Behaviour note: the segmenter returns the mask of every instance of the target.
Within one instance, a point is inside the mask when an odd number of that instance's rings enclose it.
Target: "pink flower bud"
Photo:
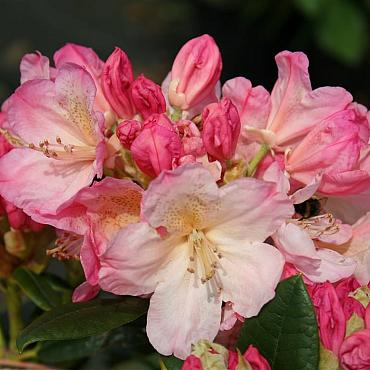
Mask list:
[[[164,170],[172,169],[172,163],[178,160],[182,151],[182,147],[180,139],[176,132],[175,132],[171,123],[164,114],[157,114],[152,116],[145,122],[142,130],[131,146],[131,150],[133,158],[140,169],[149,176],[154,177],[158,175]]]
[[[346,321],[349,320],[351,316],[355,313],[359,316],[363,318],[365,314],[365,309],[363,305],[359,301],[353,297],[348,295],[354,291],[361,286],[354,277],[350,277],[343,280],[337,284],[335,288],[338,298],[342,305],[345,316]]]
[[[218,48],[213,38],[208,35],[203,35],[189,41],[181,48],[174,61],[171,73],[171,80],[169,88],[169,100],[171,105],[181,108],[183,110],[187,110],[191,107],[193,107],[214,93],[215,86],[220,77],[222,66],[221,56]]]
[[[116,132],[116,134],[123,147],[130,150],[132,142],[134,141],[139,134],[142,128],[142,126],[141,122],[134,120],[124,120],[124,121],[120,123],[117,127]]]
[[[203,368],[201,362],[199,358],[193,355],[190,355],[185,361],[181,369],[184,370],[203,370]]]
[[[215,159],[225,161],[223,160],[231,159],[235,153],[237,143],[240,132],[241,125],[238,113],[235,107],[229,98],[223,98],[220,102],[209,104],[204,110],[202,115],[203,125],[202,138],[207,152]]]
[[[333,285],[329,283],[324,283],[320,284],[316,284],[312,286],[308,286],[308,289],[311,296],[312,302],[315,307],[321,341],[324,347],[330,350],[335,354],[338,355],[339,349],[344,339],[345,333],[346,322],[344,313]]]
[[[341,367],[345,370],[361,370],[370,369],[370,329],[365,329],[356,332],[351,335],[345,339],[340,349],[340,353],[339,354]]]
[[[253,370],[271,370],[271,368],[269,364],[265,358],[259,353],[258,349],[251,345],[250,345],[247,350],[244,354],[243,356],[248,362],[251,366]]]
[[[133,102],[139,112],[140,112],[144,119],[147,119],[151,114],[156,113],[164,113],[166,110],[166,104],[165,99],[162,93],[161,87],[149,79],[147,79],[144,75],[140,75],[132,84],[132,88],[131,93]]]
[[[133,72],[131,63],[126,54],[119,48],[115,48],[114,52],[109,57],[104,65],[102,77],[102,88],[105,97],[119,118],[130,118],[134,115],[135,111],[132,101],[131,94],[131,84],[133,81]]]
[[[195,157],[200,157],[206,154],[206,152],[200,132],[197,126],[192,121],[188,120],[181,120],[175,124],[181,137],[183,146],[184,155],[191,155]]]

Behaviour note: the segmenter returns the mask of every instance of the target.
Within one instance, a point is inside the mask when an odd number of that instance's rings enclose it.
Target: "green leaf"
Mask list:
[[[90,337],[72,340],[56,341],[48,341],[44,343],[41,348],[38,352],[38,359],[43,362],[50,364],[76,360],[87,357],[99,351],[105,342],[107,337],[107,332],[99,335]]]
[[[121,300],[105,299],[107,300],[98,299],[87,302],[65,304],[49,311],[40,316],[21,332],[17,340],[17,346],[20,352],[28,345],[35,342],[50,340],[64,340],[77,339],[100,334],[135,320],[146,312],[148,304],[146,300],[134,297],[126,297]]]
[[[43,310],[48,311],[62,303],[61,296],[56,292],[53,289],[45,276],[35,274],[35,273],[28,269],[21,267],[13,271],[12,277],[17,284],[19,285],[23,292],[27,295],[30,300]]]
[[[165,369],[168,370],[181,370],[183,363],[183,361],[173,356],[161,356],[161,360],[165,366]]]
[[[251,343],[258,348],[261,353],[269,362],[273,370],[289,370],[293,369],[306,370],[317,370],[319,359],[319,341],[317,325],[314,310],[310,299],[302,279],[300,276],[295,276],[279,283],[276,290],[276,295],[274,299],[264,306],[258,316],[246,320],[245,324],[243,325],[237,347],[244,352]]]

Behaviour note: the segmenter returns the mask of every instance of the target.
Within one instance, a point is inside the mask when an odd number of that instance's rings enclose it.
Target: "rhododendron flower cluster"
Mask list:
[[[6,255],[15,255],[14,235],[19,235],[25,248],[30,234],[55,228],[54,243],[43,250],[43,254],[63,261],[72,259],[81,264],[85,276],[74,287],[72,302],[90,301],[98,295],[135,296],[148,302],[146,334],[153,348],[164,356],[173,355],[184,361],[183,369],[270,369],[275,367],[262,342],[238,349],[239,328],[266,314],[265,309],[274,298],[280,281],[298,274],[302,276],[317,322],[321,346],[321,362],[325,356],[344,369],[370,369],[370,212],[370,113],[342,87],[311,87],[307,56],[301,52],[282,51],[276,56],[277,80],[271,92],[241,76],[221,82],[222,56],[215,41],[210,35],[202,35],[187,42],[180,50],[162,83],[142,74],[135,75],[128,55],[117,47],[104,62],[91,48],[68,43],[54,54],[53,62],[39,52],[25,55],[20,64],[21,84],[2,105],[0,120],[0,214],[9,221],[6,232],[1,231]],[[26,261],[22,259],[8,267],[7,274]]]

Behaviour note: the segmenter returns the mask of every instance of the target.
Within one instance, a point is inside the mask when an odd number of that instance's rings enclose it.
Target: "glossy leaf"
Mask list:
[[[65,304],[45,313],[40,316],[21,332],[17,340],[18,349],[21,351],[28,345],[35,342],[50,340],[64,340],[77,339],[100,334],[121,326],[135,320],[147,311],[147,301],[136,297],[126,297],[121,300],[106,299],[108,300],[98,299],[87,302]]]
[[[183,363],[181,360],[173,356],[161,356],[161,361],[162,361],[164,365],[166,370],[181,370]]]
[[[22,290],[26,294],[30,300],[43,310],[48,311],[62,303],[61,297],[52,287],[45,276],[38,275],[26,268],[20,267],[12,273],[12,277]]]
[[[319,361],[319,341],[318,332],[314,309],[302,279],[300,276],[295,276],[279,283],[276,291],[276,295],[274,299],[265,305],[257,317],[251,318],[246,320],[242,328],[240,337],[237,346],[243,352],[251,344],[257,347],[261,353],[269,362],[273,370],[289,370],[293,369],[308,370],[317,370]]]

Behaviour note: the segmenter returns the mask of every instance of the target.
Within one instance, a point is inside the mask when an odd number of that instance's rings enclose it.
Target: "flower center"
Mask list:
[[[222,257],[216,246],[209,241],[201,230],[193,229],[188,236],[189,256],[189,264],[187,271],[191,273],[197,273],[203,285],[208,281],[212,281],[215,288],[218,294],[222,291],[222,285],[218,276],[217,275],[217,270],[220,266],[219,261]]]
[[[63,232],[58,238],[55,242],[55,248],[46,250],[46,254],[52,257],[56,258],[60,260],[67,260],[74,259],[78,260],[79,258],[81,246],[83,241],[83,237],[74,233],[70,232]]]

